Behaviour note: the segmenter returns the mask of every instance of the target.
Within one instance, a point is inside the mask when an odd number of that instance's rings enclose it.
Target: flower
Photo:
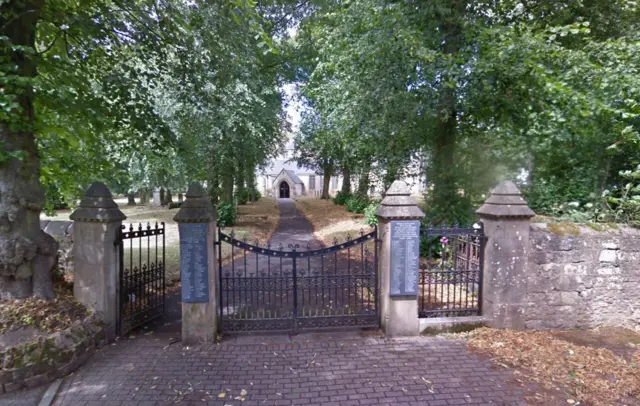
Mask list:
[[[440,241],[443,246],[446,246],[448,243],[448,238],[446,237],[442,237]]]

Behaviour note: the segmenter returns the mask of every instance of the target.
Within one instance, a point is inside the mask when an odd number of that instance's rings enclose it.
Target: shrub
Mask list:
[[[379,203],[377,202],[373,202],[368,205],[364,210],[365,224],[366,224],[372,227],[377,225],[378,221],[376,214],[377,211],[379,207]]]
[[[349,193],[344,193],[340,190],[333,199],[333,202],[337,205],[346,205],[347,201],[351,198],[351,194]]]
[[[236,199],[238,204],[241,205],[245,204],[251,200],[251,192],[247,189],[241,189],[237,191],[236,195]]]
[[[420,256],[426,258],[441,258],[442,248],[441,236],[431,236],[427,237],[425,236],[421,236],[420,241]]]
[[[217,217],[218,215],[217,222],[218,226],[222,227],[226,227],[231,226],[236,222],[236,216],[235,209],[232,203],[223,201],[221,201],[217,206]]]
[[[347,211],[354,213],[363,213],[365,209],[369,204],[369,200],[367,196],[358,195],[354,195],[349,198],[346,202]]]
[[[640,164],[635,170],[620,171],[620,176],[629,183],[610,191],[606,190],[603,194],[603,200],[608,210],[607,217],[616,222],[626,223],[637,227],[640,226]]]
[[[259,190],[255,189],[253,192],[253,201],[255,201],[259,200],[262,196]]]
[[[467,198],[458,196],[445,204],[440,205],[428,196],[426,196],[424,209],[425,215],[423,222],[430,225],[452,224],[467,225],[472,224],[476,219],[472,202]]]

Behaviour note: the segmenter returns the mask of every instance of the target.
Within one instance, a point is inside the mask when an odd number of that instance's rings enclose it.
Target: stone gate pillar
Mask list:
[[[484,224],[485,240],[482,297],[482,309],[483,315],[487,316],[491,327],[502,328],[525,329],[525,315],[527,303],[527,273],[530,220],[535,214],[527,205],[516,185],[510,181],[504,181],[497,186],[485,202],[476,212]]]
[[[74,221],[73,228],[74,297],[81,303],[97,312],[102,317],[105,324],[105,337],[108,342],[116,338],[117,311],[117,291],[119,271],[118,266],[117,249],[115,242],[123,221],[126,217],[119,209],[106,185],[100,182],[95,182],[89,188],[79,206],[71,215],[70,219]]]
[[[420,221],[425,215],[413,199],[405,182],[396,180],[389,188],[376,214],[378,221],[378,237],[380,241],[380,246],[378,262],[379,300],[381,324],[386,336],[414,336],[419,334],[418,303],[418,273],[419,263]]]
[[[201,185],[197,182],[191,184],[186,194],[186,198],[174,219],[179,224],[180,246],[180,262],[182,317],[182,339],[183,345],[189,345],[214,342],[216,336],[217,328],[218,304],[218,294],[216,264],[216,252],[214,244],[216,236],[216,215],[215,210]]]

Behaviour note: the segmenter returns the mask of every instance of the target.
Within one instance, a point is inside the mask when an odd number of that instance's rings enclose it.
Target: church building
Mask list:
[[[322,196],[323,176],[313,171],[299,166],[296,162],[292,161],[294,149],[294,142],[290,140],[280,155],[267,164],[264,170],[258,170],[256,176],[258,189],[262,195],[279,198],[291,198],[301,196],[311,196],[318,197]],[[412,195],[419,196],[424,194],[425,189],[424,166],[419,162],[414,162],[405,169],[405,175],[403,179],[409,186]],[[329,184],[329,195],[334,196],[342,187],[342,175],[331,176]],[[382,191],[383,183],[372,174],[370,196],[379,196]],[[357,178],[353,177],[352,182],[353,188],[357,187]]]

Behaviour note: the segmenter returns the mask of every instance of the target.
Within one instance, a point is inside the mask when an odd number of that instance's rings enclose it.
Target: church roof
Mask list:
[[[272,160],[269,166],[266,167],[265,172],[267,174],[277,175],[283,170],[293,171],[296,172],[300,170],[295,162],[289,162],[286,160]]]
[[[295,172],[291,170],[284,170],[295,184],[302,184],[302,182],[299,177],[295,174]]]

